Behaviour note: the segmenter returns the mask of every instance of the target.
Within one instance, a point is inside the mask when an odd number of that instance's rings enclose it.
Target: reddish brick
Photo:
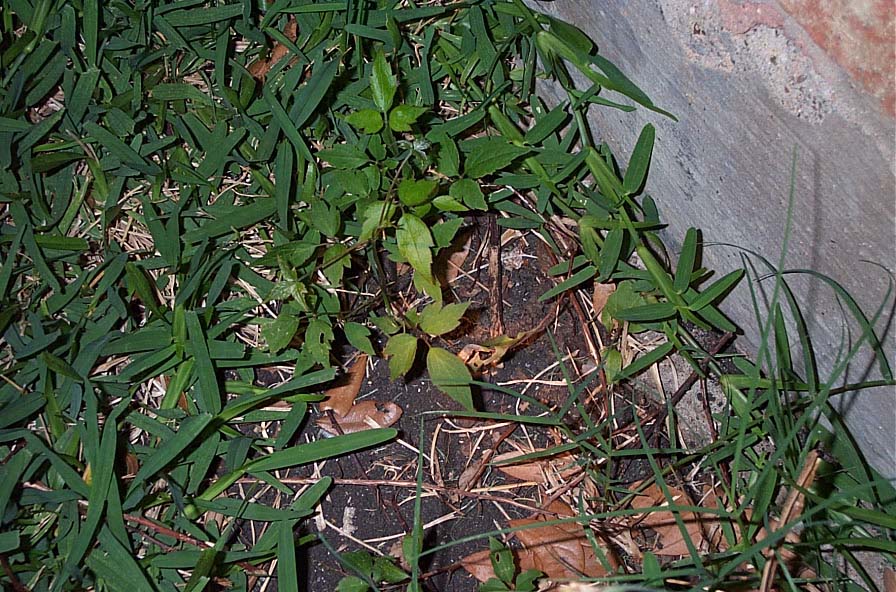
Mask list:
[[[896,116],[896,77],[893,72],[896,61],[896,11],[893,0],[811,0],[779,0],[784,9],[801,25],[818,45],[858,83],[879,100],[889,116]]]

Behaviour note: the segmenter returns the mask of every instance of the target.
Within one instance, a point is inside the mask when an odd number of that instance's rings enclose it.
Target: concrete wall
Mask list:
[[[887,274],[861,260],[872,260],[894,269],[896,190],[894,183],[894,144],[896,105],[894,86],[894,7],[891,0],[686,1],[682,0],[556,0],[529,4],[578,25],[597,41],[601,53],[622,68],[660,106],[681,118],[677,123],[641,110],[632,115],[594,107],[591,118],[597,137],[607,141],[624,164],[643,124],[649,121],[657,125],[657,141],[647,191],[657,199],[663,219],[670,224],[667,239],[675,246],[689,225],[702,228],[706,242],[728,242],[758,251],[776,263],[781,252],[793,151],[798,152],[794,226],[785,266],[815,269],[840,281],[868,311],[877,308],[887,289]],[[880,389],[841,399],[847,419],[870,461],[887,477],[896,479],[896,391]],[[831,366],[843,335],[843,313],[829,290],[819,282],[796,281],[823,365]],[[727,303],[727,311],[746,331],[746,349],[757,347],[757,332],[748,290],[739,288]],[[736,250],[714,246],[706,252],[706,264],[723,272],[742,264]],[[892,328],[886,344],[892,364],[894,348]],[[853,378],[859,378],[864,364],[854,364]]]

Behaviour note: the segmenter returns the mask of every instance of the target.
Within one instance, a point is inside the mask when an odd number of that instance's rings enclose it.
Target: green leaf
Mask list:
[[[271,352],[278,352],[287,347],[295,335],[300,325],[300,320],[296,317],[289,314],[281,313],[277,318],[261,326],[261,333]]]
[[[201,411],[215,413],[221,411],[221,394],[216,371],[209,352],[207,338],[199,320],[197,312],[192,310],[185,313],[186,326],[189,340],[195,361],[194,373],[198,379],[196,388],[199,392],[196,401]]]
[[[455,177],[459,175],[460,167],[460,157],[456,143],[451,138],[446,138],[439,141],[438,158],[438,170],[444,175],[448,177]]]
[[[428,280],[433,281],[432,268],[432,253],[431,248],[434,244],[430,231],[420,218],[411,214],[404,214],[400,220],[396,236],[399,252],[406,258],[415,271]]]
[[[460,201],[470,208],[484,211],[488,209],[484,194],[481,189],[480,184],[471,179],[462,178],[456,181],[452,184],[449,190],[449,195]]]
[[[465,155],[464,166],[465,174],[472,178],[477,179],[496,172],[509,166],[513,161],[521,156],[530,152],[529,148],[521,147],[511,143],[502,137],[489,136],[461,142],[461,148]]]
[[[202,413],[187,418],[183,421],[174,437],[167,440],[157,449],[143,461],[137,473],[131,483],[129,494],[145,483],[175,459],[181,456],[211,422],[212,414]]]
[[[345,270],[351,267],[352,263],[348,247],[341,243],[336,243],[329,246],[325,251],[322,259],[323,271],[324,275],[333,287],[337,287],[341,285],[343,276]]]
[[[631,195],[637,193],[641,188],[645,181],[651,158],[655,136],[655,127],[651,124],[647,124],[642,130],[634,150],[624,177],[623,186],[626,193]]]
[[[346,322],[344,326],[344,332],[349,343],[357,349],[372,356],[376,354],[370,339],[370,330],[365,326],[356,322]]]
[[[697,245],[698,233],[695,228],[689,228],[686,233],[676,269],[673,284],[674,290],[680,294],[684,293],[688,288],[691,282],[697,253]]]
[[[439,223],[432,227],[432,234],[437,248],[440,249],[450,246],[464,222],[463,218],[457,218],[449,219]]]
[[[403,179],[398,186],[398,196],[402,203],[410,207],[421,205],[429,201],[438,188],[438,181],[430,179],[422,179],[418,180],[410,179]]]
[[[619,381],[635,375],[656,363],[673,351],[675,345],[667,342],[635,360],[623,369],[620,373],[615,376],[615,380]]]
[[[625,236],[624,231],[620,228],[615,228],[607,233],[603,246],[600,252],[600,264],[598,276],[602,282],[606,282],[612,275],[619,261]]]
[[[391,107],[398,84],[386,59],[384,54],[381,50],[375,56],[372,68],[372,73],[370,79],[370,84],[374,102],[383,113],[387,113]]]
[[[281,451],[274,452],[267,456],[251,462],[247,465],[246,472],[273,471],[301,465],[344,454],[383,443],[394,438],[397,434],[397,430],[389,428],[378,428],[306,443]]]
[[[16,531],[7,531],[9,532],[0,533],[0,553],[6,554],[18,549],[20,542],[20,533]]]
[[[88,122],[84,124],[84,129],[111,154],[119,159],[124,163],[145,174],[151,176],[158,174],[161,169],[154,163],[149,163],[132,148],[107,130],[92,122]]]
[[[543,294],[538,298],[538,302],[543,302],[560,294],[568,290],[572,289],[593,278],[597,274],[597,269],[592,265],[588,265],[565,280]]]
[[[332,328],[325,318],[318,318],[311,319],[305,332],[305,341],[304,346],[315,361],[323,366],[329,366],[330,360],[330,353],[334,336]]]
[[[427,368],[433,384],[463,406],[466,410],[474,411],[471,388],[472,378],[466,365],[454,354],[442,348],[431,347],[427,356]]]
[[[361,217],[362,223],[362,228],[359,237],[360,242],[372,239],[379,229],[391,225],[391,220],[396,210],[395,206],[392,202],[380,201],[371,204],[365,208]]]
[[[367,592],[370,588],[368,583],[356,576],[345,576],[337,583],[336,592]]]
[[[744,274],[744,270],[740,269],[729,273],[714,283],[701,293],[698,298],[689,304],[688,308],[693,311],[699,311],[715,301],[732,288],[741,279]]]
[[[417,338],[412,335],[405,333],[399,333],[390,337],[383,351],[384,355],[389,358],[390,379],[394,380],[398,377],[406,374],[411,368],[415,359],[418,343]]]
[[[280,529],[277,550],[277,589],[286,592],[299,592],[299,587],[295,543],[293,532],[293,527],[294,521],[288,520],[280,523]]]
[[[398,105],[389,113],[389,123],[390,129],[396,132],[410,132],[412,129],[411,125],[416,122],[419,117],[428,111],[426,107],[407,105]]]
[[[462,212],[470,210],[467,207],[451,196],[445,195],[441,195],[434,198],[432,202],[433,206],[437,208],[439,211],[446,212]]]
[[[666,303],[657,303],[653,304],[648,304],[619,311],[613,316],[618,320],[634,322],[654,322],[671,318],[677,315],[677,311],[673,304]]]
[[[154,87],[151,95],[153,99],[160,101],[192,100],[209,105],[214,104],[211,98],[192,85],[183,83],[163,83]]]
[[[369,162],[369,158],[362,151],[355,147],[345,144],[339,144],[330,149],[320,150],[317,154],[320,159],[336,168],[343,169],[357,169]]]
[[[495,573],[500,580],[509,586],[513,584],[514,577],[516,569],[514,563],[513,555],[510,549],[509,549],[493,537],[489,537],[490,560]]]
[[[420,329],[430,335],[435,336],[443,335],[452,331],[460,325],[460,321],[471,302],[465,302],[463,303],[454,303],[443,306],[439,303],[431,303],[424,308],[419,317],[419,323]]]
[[[378,132],[382,129],[384,124],[382,115],[378,111],[371,109],[364,109],[350,113],[345,120],[354,127],[366,134],[374,134]]]

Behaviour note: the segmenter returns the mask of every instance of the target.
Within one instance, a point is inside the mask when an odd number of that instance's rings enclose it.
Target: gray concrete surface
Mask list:
[[[701,227],[705,241],[741,245],[777,262],[782,249],[793,153],[797,153],[793,230],[784,267],[811,268],[839,280],[866,310],[875,310],[887,291],[888,274],[862,260],[875,261],[893,271],[896,215],[896,183],[894,175],[893,60],[882,64],[866,60],[855,47],[867,49],[875,60],[888,59],[893,35],[893,2],[862,2],[869,14],[848,13],[856,7],[832,0],[827,21],[807,16],[805,3],[794,0],[748,2],[663,0],[556,0],[529,4],[578,25],[597,41],[601,54],[615,63],[648,93],[656,104],[680,117],[676,123],[641,109],[632,115],[595,107],[590,114],[596,137],[608,142],[624,164],[643,124],[652,121],[657,127],[657,140],[647,191],[657,200],[671,246],[677,245],[688,226]],[[896,392],[890,388],[843,396],[838,403],[870,462],[889,479],[896,479]],[[844,315],[831,291],[820,282],[794,277],[822,367],[832,368],[844,333]],[[741,287],[727,301],[726,310],[746,331],[740,345],[755,352],[759,336],[748,289]],[[716,245],[705,252],[705,264],[722,272],[742,265],[738,250]],[[895,352],[892,323],[885,344],[892,364]],[[861,378],[867,365],[860,361],[852,365],[851,379]]]

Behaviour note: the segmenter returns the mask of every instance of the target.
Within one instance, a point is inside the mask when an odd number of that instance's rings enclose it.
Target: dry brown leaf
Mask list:
[[[283,44],[276,42],[272,48],[270,55],[267,59],[260,59],[249,66],[248,70],[251,75],[257,79],[264,80],[269,70],[281,60],[289,54],[289,49]],[[284,27],[283,34],[291,41],[296,42],[298,30],[296,20],[290,20]]]
[[[513,532],[514,536],[523,544],[523,549],[512,549],[520,571],[534,569],[543,572],[550,579],[579,579],[583,577],[602,577],[608,573],[597,558],[586,536],[584,527],[577,523],[535,526],[552,518],[543,516],[537,519],[527,519],[513,520],[508,523],[511,528],[529,527]],[[461,560],[461,564],[471,575],[483,582],[495,577],[487,550],[475,553]],[[563,502],[555,501],[547,509],[561,516],[575,516],[573,510]],[[605,549],[606,554],[615,570],[617,562],[611,550]]]
[[[561,478],[567,480],[580,472],[581,468],[575,464],[575,458],[571,452],[566,452],[532,461],[515,464],[497,464],[522,455],[525,453],[515,451],[496,456],[493,462],[498,470],[505,474],[522,481],[545,482],[547,475],[557,475]],[[537,449],[532,452],[538,452],[544,449]]]
[[[471,243],[473,235],[473,231],[460,231],[463,233],[448,248],[441,251],[434,264],[435,272],[438,277],[443,279],[442,285],[447,286],[453,284],[461,273],[463,266],[471,251]]]
[[[367,354],[361,354],[351,366],[344,377],[339,380],[339,384],[326,391],[327,398],[320,402],[319,406],[321,410],[333,410],[337,416],[344,416],[349,413],[360,390],[366,373]]]
[[[890,568],[886,568],[884,571],[883,580],[884,588],[885,592],[896,592],[896,571]]]
[[[353,433],[379,427],[388,427],[396,423],[404,411],[397,404],[390,402],[382,402],[370,400],[354,402],[360,390],[366,373],[367,354],[361,354],[351,366],[339,384],[326,392],[327,398],[318,404],[322,411],[332,411],[336,426],[327,414],[316,421],[318,427],[333,435]]]
[[[476,552],[467,556],[460,560],[461,566],[476,579],[481,582],[485,582],[496,576],[490,561],[490,553],[487,548],[486,550]]]
[[[475,487],[482,473],[482,468],[484,464],[488,462],[492,451],[486,449],[480,456],[479,460],[470,464],[461,474],[458,479],[458,489],[468,491]]]
[[[639,520],[638,525],[652,529],[657,535],[657,542],[661,547],[652,550],[653,554],[665,556],[683,556],[691,554],[672,511],[668,510],[651,510],[644,515],[643,519]],[[698,550],[702,550],[705,546],[706,540],[704,530],[712,520],[711,515],[699,516],[693,512],[686,511],[678,513],[691,541]],[[634,498],[631,508],[640,509],[658,506],[668,506],[669,502],[658,485],[654,483]],[[674,505],[687,506],[693,505],[687,494],[679,489],[668,486]]]
[[[519,555],[520,570],[535,569],[545,573],[549,579],[578,579],[582,577],[601,577],[608,574],[595,555],[590,543],[586,537],[584,527],[580,524],[571,522],[557,525],[534,526],[514,533],[526,548]],[[547,509],[561,516],[574,516],[575,512],[566,504],[560,501],[555,501]],[[543,516],[534,520],[526,519],[509,521],[510,528],[527,526],[543,522],[547,519]]]
[[[339,435],[339,430],[345,434],[358,432],[379,427],[388,427],[396,423],[403,413],[403,409],[393,402],[381,402],[368,400],[359,402],[352,406],[347,414],[343,415],[334,414],[339,429],[331,422],[329,416],[325,416],[317,420],[317,426],[333,435]]]
[[[615,284],[599,283],[595,283],[592,300],[595,318],[599,319],[608,299],[615,291],[616,287]]]

